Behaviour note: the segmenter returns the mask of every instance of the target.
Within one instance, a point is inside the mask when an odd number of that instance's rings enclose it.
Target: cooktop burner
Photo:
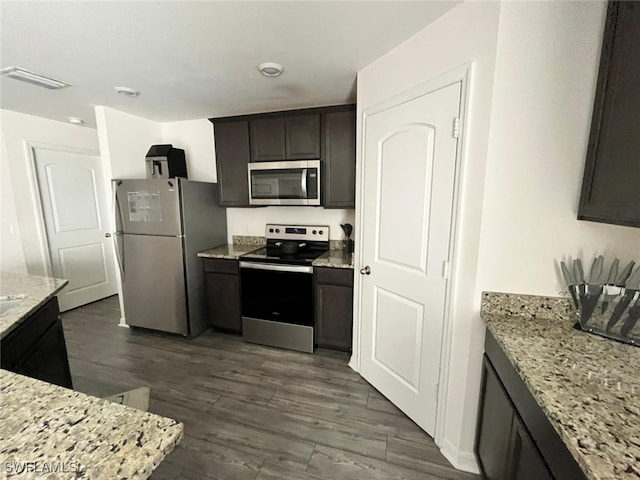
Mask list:
[[[241,255],[243,260],[247,260],[271,263],[309,264],[329,249],[329,226],[305,225],[284,225],[266,224],[266,232],[267,246]]]

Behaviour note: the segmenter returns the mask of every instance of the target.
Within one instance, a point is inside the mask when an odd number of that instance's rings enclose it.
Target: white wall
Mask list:
[[[33,144],[59,146],[91,152],[97,154],[99,149],[96,130],[88,128],[0,109],[0,118],[2,126],[3,159],[2,164],[3,187],[2,198],[3,205],[2,214],[2,269],[6,265],[10,270],[27,272],[36,275],[45,275],[47,271],[47,245],[42,241],[44,227],[38,212],[38,200],[36,186],[32,175],[33,167],[28,145]],[[14,236],[7,235],[10,224],[15,227],[16,217],[19,229],[14,228]],[[5,176],[9,173],[11,188],[5,191]],[[20,256],[18,244],[22,246],[24,261]],[[15,217],[12,213],[11,204],[15,209]]]
[[[326,209],[318,207],[283,207],[272,206],[257,208],[227,208],[228,239],[231,243],[233,235],[265,236],[265,223],[329,225],[330,240],[343,240],[343,234],[340,224],[348,223],[355,224],[355,210],[349,209]]]
[[[4,271],[22,273],[27,273],[25,259],[21,241],[20,230],[11,181],[8,156],[4,134],[1,135],[0,142],[0,197],[1,201],[0,210],[0,271]]]
[[[488,165],[485,191],[480,260],[477,292],[488,290],[557,296],[564,289],[557,263],[568,256],[581,256],[588,265],[596,254],[640,261],[640,229],[576,220],[589,133],[606,6],[606,2],[514,2],[503,5],[501,13]]]
[[[194,120],[166,123],[162,123],[161,127],[163,143],[171,143],[174,147],[184,149],[186,158],[189,179],[198,181],[211,182],[217,182],[216,168],[214,147],[213,126],[211,122],[207,119]]]
[[[152,145],[163,143],[161,124],[107,107],[97,106],[95,108],[97,131],[99,139],[100,151],[104,163],[108,166],[106,174],[108,179],[135,179],[146,178],[146,171],[145,156]]]
[[[476,469],[473,451],[474,418],[465,417],[465,411],[475,412],[475,400],[478,394],[479,380],[474,367],[470,376],[470,361],[477,362],[476,352],[470,348],[471,344],[482,347],[484,329],[475,321],[479,313],[474,309],[476,296],[475,281],[478,258],[483,190],[488,141],[494,66],[500,4],[496,2],[465,2],[452,10],[398,47],[359,72],[358,79],[358,158],[361,158],[361,120],[363,110],[399,93],[464,64],[473,63],[467,123],[464,133],[464,153],[461,175],[461,191],[458,232],[454,268],[456,287],[452,294],[452,343],[450,347],[450,380],[448,385],[440,384],[446,391],[446,420],[436,439],[446,456],[459,468],[470,470]],[[356,279],[356,296],[359,283]],[[357,259],[357,269],[362,259]],[[398,209],[407,207],[399,204]]]

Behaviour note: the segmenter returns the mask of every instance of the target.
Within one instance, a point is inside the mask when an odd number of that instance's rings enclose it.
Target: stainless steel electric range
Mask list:
[[[267,242],[266,247],[240,256],[241,294],[243,341],[313,353],[314,348],[313,268],[311,262],[329,249],[329,227],[313,225],[284,225],[266,224],[265,235]]]

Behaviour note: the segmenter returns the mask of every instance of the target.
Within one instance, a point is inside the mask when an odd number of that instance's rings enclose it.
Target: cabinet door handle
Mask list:
[[[111,233],[105,233],[105,237],[108,238],[112,237],[111,236]]]
[[[371,271],[370,266],[366,266],[360,269],[360,273],[363,275],[370,275]]]

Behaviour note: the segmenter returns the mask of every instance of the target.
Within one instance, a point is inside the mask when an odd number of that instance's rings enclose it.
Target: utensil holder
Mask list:
[[[640,347],[640,290],[627,289],[610,285],[583,284],[571,287],[579,303],[576,313],[577,325],[581,330]]]
[[[354,241],[351,239],[347,239],[342,241],[343,245],[343,253],[345,254],[349,254],[353,253],[354,247]]]

